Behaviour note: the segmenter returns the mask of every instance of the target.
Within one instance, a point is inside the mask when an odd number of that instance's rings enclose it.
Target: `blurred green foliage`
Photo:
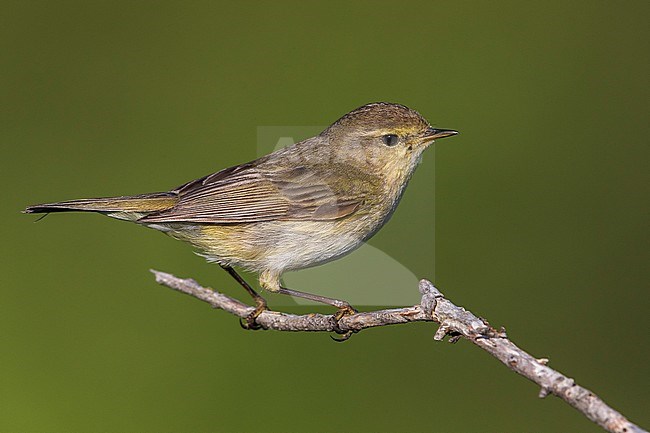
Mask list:
[[[385,99],[413,107],[438,126],[459,129],[462,135],[442,142],[425,157],[392,221],[370,242],[421,277],[429,277],[452,300],[508,328],[512,340],[597,393],[632,420],[648,428],[650,392],[648,296],[648,180],[650,2],[606,2],[298,2],[2,1],[0,13],[2,230],[3,267],[0,276],[0,432],[207,432],[228,431],[483,432],[596,432],[601,430],[558,399],[537,400],[537,388],[465,341],[453,346],[432,342],[433,326],[415,325],[365,331],[344,344],[333,344],[326,335],[242,331],[234,318],[153,283],[148,267],[190,276],[233,295],[246,298],[225,273],[192,254],[189,247],[149,230],[94,215],[52,215],[37,224],[17,212],[28,204],[63,199],[164,190],[213,171],[256,157],[258,125],[324,125],[363,103]],[[349,291],[368,270],[349,279]],[[407,284],[394,290],[417,290]]]

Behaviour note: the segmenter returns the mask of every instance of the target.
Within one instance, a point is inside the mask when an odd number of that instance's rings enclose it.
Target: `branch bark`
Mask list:
[[[452,343],[463,337],[491,354],[509,368],[540,386],[539,398],[543,398],[550,394],[558,396],[608,432],[617,433],[649,433],[631,422],[620,413],[610,407],[594,393],[579,385],[572,379],[547,366],[548,359],[537,359],[521,349],[508,339],[504,329],[496,330],[485,320],[446,299],[428,280],[420,280],[419,289],[422,296],[420,305],[401,308],[358,313],[341,318],[337,324],[333,316],[321,314],[295,315],[273,311],[265,311],[255,320],[262,328],[281,331],[344,332],[358,332],[367,328],[414,322],[434,322],[440,325],[434,336],[434,340],[441,341],[449,334]],[[182,279],[167,273],[152,270],[158,283],[189,295],[243,319],[253,312],[254,308],[226,295],[200,285],[192,279]]]

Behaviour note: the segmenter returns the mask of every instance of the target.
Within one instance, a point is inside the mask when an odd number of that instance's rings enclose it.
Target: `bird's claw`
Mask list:
[[[262,297],[256,300],[257,305],[254,311],[249,314],[244,318],[239,318],[240,325],[243,329],[250,330],[258,330],[262,328],[262,327],[256,320],[262,312],[268,310],[266,302]]]
[[[346,305],[339,308],[333,316],[334,322],[334,332],[342,336],[340,337],[329,336],[335,341],[338,342],[343,342],[348,340],[353,334],[358,332],[358,330],[351,330],[343,331],[339,326],[339,322],[343,317],[351,315],[358,313],[359,312],[350,305]]]

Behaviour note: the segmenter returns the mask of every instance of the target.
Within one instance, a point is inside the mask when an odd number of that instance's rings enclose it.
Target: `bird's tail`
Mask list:
[[[73,200],[29,206],[22,212],[27,213],[45,213],[74,211],[91,212],[98,212],[116,218],[125,220],[134,221],[148,214],[168,209],[174,206],[179,198],[175,193],[167,192],[162,193],[154,193],[131,196],[127,196]]]

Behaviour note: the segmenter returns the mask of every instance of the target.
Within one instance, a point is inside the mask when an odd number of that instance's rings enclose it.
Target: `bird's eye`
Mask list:
[[[385,145],[389,146],[393,146],[397,144],[399,140],[398,136],[394,134],[388,134],[382,136],[382,140]]]

